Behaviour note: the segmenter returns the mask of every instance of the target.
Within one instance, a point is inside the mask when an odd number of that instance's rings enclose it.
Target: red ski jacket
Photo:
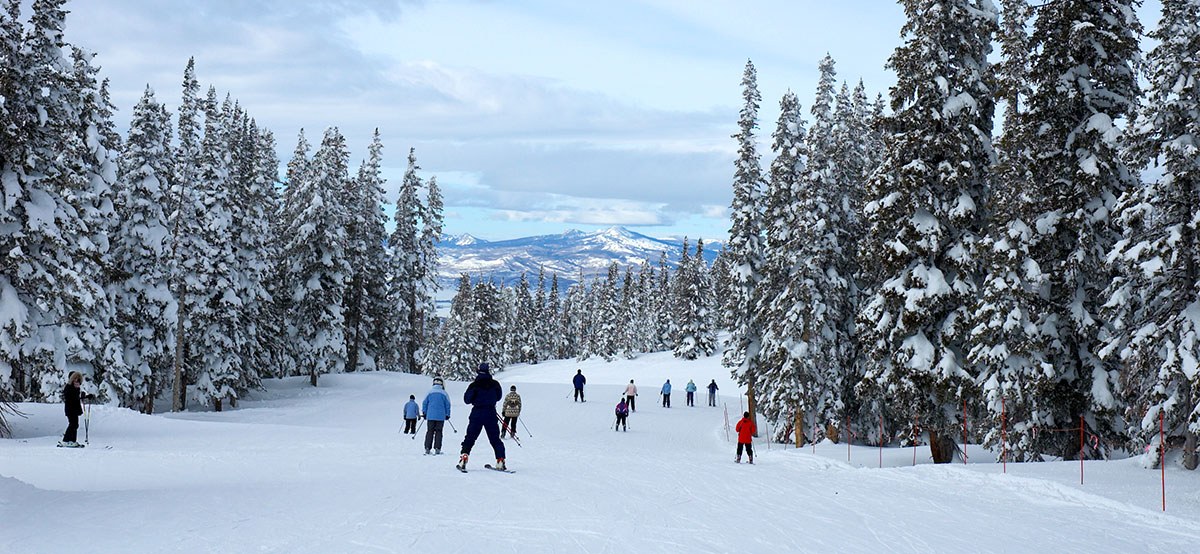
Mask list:
[[[756,432],[756,427],[752,419],[746,418],[742,418],[736,425],[735,429],[738,434],[738,442],[742,444],[747,444],[752,443],[753,436]]]

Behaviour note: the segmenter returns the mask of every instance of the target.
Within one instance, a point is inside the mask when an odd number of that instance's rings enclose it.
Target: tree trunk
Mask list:
[[[938,431],[931,429],[928,431],[931,456],[935,464],[942,464],[951,463],[953,459],[953,449],[951,444],[949,449]]]
[[[213,400],[214,404],[214,411],[219,412],[223,411],[222,410],[222,399],[218,398],[217,398]]]
[[[805,444],[804,425],[803,426],[804,418],[804,414],[801,410],[797,409],[795,413],[795,420],[794,424],[795,434],[795,439],[796,447],[799,448]],[[813,440],[815,440],[814,436]]]
[[[154,405],[154,392],[156,389],[156,381],[153,375],[151,374],[148,385],[148,391],[143,400],[142,414],[153,415]]]
[[[758,431],[755,395],[755,384],[753,376],[748,383],[747,392],[747,407],[750,414],[750,417],[754,425],[755,432],[753,436],[758,437],[759,436]]]
[[[311,386],[316,387],[318,379],[318,373],[315,368],[310,369],[310,382]]]
[[[1197,454],[1197,433],[1190,431],[1185,431],[1185,439],[1183,447],[1183,458],[1182,462],[1184,467],[1189,470],[1196,470],[1200,461]]]
[[[183,373],[183,356],[184,352],[183,341],[184,328],[183,330],[184,319],[182,305],[177,316],[176,337],[175,343],[174,376],[172,390],[172,411],[175,412],[183,411],[186,405],[185,393],[186,395]]]
[[[827,423],[825,427],[826,427],[826,434],[825,436],[835,444],[840,444],[840,430],[836,424],[831,423]]]

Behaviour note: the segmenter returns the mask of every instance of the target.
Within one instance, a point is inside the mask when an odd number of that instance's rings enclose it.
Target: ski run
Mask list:
[[[470,409],[461,401],[466,382],[446,382],[453,405],[442,456],[424,456],[422,428],[416,441],[401,433],[404,401],[429,391],[430,378],[389,372],[330,375],[315,389],[302,377],[271,380],[232,410],[149,415],[103,406],[92,406],[88,449],[55,448],[65,422],[60,404],[18,404],[30,417],[15,420],[15,439],[0,441],[0,553],[108,552],[594,552],[1189,552],[1200,543],[1200,476],[1170,463],[1167,472],[1167,512],[1162,512],[1159,472],[1142,468],[1140,459],[1085,462],[1085,483],[1080,486],[1078,461],[1008,464],[1006,475],[991,453],[970,446],[968,464],[932,465],[922,449],[898,448],[878,449],[851,446],[827,443],[801,449],[756,441],[755,465],[733,464],[735,444],[726,438],[724,406],[729,408],[730,436],[740,408],[737,388],[715,357],[688,362],[662,352],[614,363],[559,361],[513,366],[495,375],[506,391],[515,384],[523,399],[521,446],[507,439],[509,476],[482,469],[494,460],[485,436],[476,443],[465,476],[453,470]],[[690,409],[676,391],[671,408],[662,408],[657,393],[668,377],[675,383],[718,381],[719,407],[708,407],[703,392]],[[641,386],[636,411],[629,416],[629,432],[613,432],[614,406],[631,377]],[[587,377],[587,403],[573,403],[571,378],[580,368]]]

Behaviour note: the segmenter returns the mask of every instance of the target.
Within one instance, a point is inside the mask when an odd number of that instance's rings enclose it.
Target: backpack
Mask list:
[[[615,413],[620,416],[624,416],[628,415],[628,407],[624,402],[620,402],[616,407]]]

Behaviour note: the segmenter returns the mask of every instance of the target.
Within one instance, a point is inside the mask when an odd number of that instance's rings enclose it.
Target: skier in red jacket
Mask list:
[[[756,432],[756,427],[754,422],[750,416],[750,412],[745,412],[743,417],[736,425],[735,429],[738,435],[737,455],[735,461],[736,463],[740,463],[742,454],[744,448],[748,456],[750,464],[753,464],[753,456],[752,441],[753,437]]]

